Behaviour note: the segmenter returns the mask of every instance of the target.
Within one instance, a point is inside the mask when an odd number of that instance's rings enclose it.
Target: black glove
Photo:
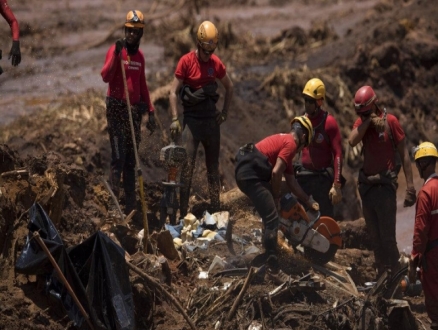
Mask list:
[[[227,117],[227,112],[223,111],[221,112],[219,112],[216,116],[216,123],[217,121],[218,125],[220,125],[224,122],[226,121]]]
[[[12,60],[11,62],[13,66],[18,66],[21,61],[21,59],[20,44],[18,40],[14,40],[8,57],[8,60],[12,58]]]
[[[408,188],[406,191],[406,193],[404,201],[404,207],[409,207],[415,204],[416,200],[416,190],[413,188]]]
[[[146,124],[146,128],[153,134],[156,128],[156,124],[154,112],[150,112],[149,115],[149,119],[147,123]]]
[[[118,55],[119,55],[125,44],[125,39],[118,39],[115,44],[115,54]]]

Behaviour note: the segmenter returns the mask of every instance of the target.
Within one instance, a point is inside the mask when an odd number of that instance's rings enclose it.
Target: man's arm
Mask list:
[[[178,117],[178,110],[177,103],[178,95],[179,91],[183,84],[182,80],[175,77],[173,79],[169,94],[169,101],[172,118],[173,119],[177,119]]]
[[[397,146],[397,152],[399,153],[403,168],[404,173],[406,180],[407,185],[407,189],[414,189],[413,178],[412,168],[410,159],[409,154],[406,149],[405,138],[403,138],[399,143]]]
[[[227,115],[231,104],[231,100],[233,95],[233,91],[234,89],[233,84],[228,74],[226,74],[220,81],[224,87],[225,89],[224,103],[223,105],[222,114],[223,114]]]
[[[354,147],[355,146],[360,142],[361,142],[363,137],[371,122],[371,118],[369,117],[361,117],[362,121],[361,125],[360,125],[352,130],[349,136],[348,141],[350,145],[350,146]]]
[[[271,187],[273,196],[276,203],[277,205],[279,201],[281,193],[281,187],[282,177],[284,172],[286,168],[286,164],[283,159],[279,158],[277,158],[277,160],[273,170],[272,169],[271,183]]]
[[[308,207],[312,208],[314,202],[313,197],[310,201],[310,196],[307,195],[301,187],[293,174],[285,174],[286,183],[291,192],[300,200],[305,202]]]

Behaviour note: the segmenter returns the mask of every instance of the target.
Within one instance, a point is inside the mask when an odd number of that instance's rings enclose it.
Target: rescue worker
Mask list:
[[[124,29],[125,37],[116,41],[108,50],[104,65],[101,71],[101,75],[104,82],[109,84],[106,99],[106,113],[111,149],[111,164],[109,182],[114,193],[118,198],[120,191],[120,182],[123,175],[123,185],[125,196],[125,214],[128,214],[137,207],[135,188],[136,178],[135,168],[136,164],[135,153],[130,123],[125,91],[121,65],[122,59],[125,71],[135,136],[137,148],[140,142],[140,135],[142,118],[145,117],[146,126],[152,133],[156,127],[154,113],[154,108],[151,102],[145,74],[145,58],[139,47],[145,25],[143,13],[138,10],[130,10],[127,14]]]
[[[300,200],[305,201],[305,206],[319,211],[319,206],[312,196],[308,196],[301,188],[295,178],[292,161],[295,155],[311,143],[313,136],[313,129],[310,120],[303,116],[294,118],[291,122],[291,132],[286,134],[277,134],[269,136],[255,144],[249,143],[241,147],[236,155],[235,179],[239,189],[249,197],[262,220],[264,227],[263,241],[266,259],[271,255],[275,255],[277,247],[277,236],[279,221],[278,211],[280,206],[282,176],[284,176],[288,187]],[[274,262],[270,266],[270,272],[276,276],[279,284],[285,277],[278,264]]]
[[[415,202],[416,196],[409,153],[406,151],[405,134],[396,117],[383,111],[377,104],[378,100],[374,90],[369,86],[363,86],[357,90],[354,100],[355,111],[359,117],[355,122],[349,137],[349,144],[353,147],[362,141],[364,161],[363,168],[359,171],[358,186],[359,193],[361,197],[363,213],[368,231],[370,235],[373,246],[376,267],[379,276],[387,269],[394,274],[399,268],[399,253],[396,238],[396,192],[398,185],[397,181],[399,166],[403,166],[407,187],[404,203],[404,207],[412,206]],[[399,165],[397,159],[402,163]]]
[[[178,118],[177,101],[179,95],[183,108],[182,146],[187,150],[187,161],[182,167],[180,183],[184,186],[180,187],[180,216],[184,217],[188,211],[188,205],[193,173],[195,166],[196,154],[200,142],[204,147],[210,203],[210,212],[216,212],[220,210],[220,187],[219,164],[220,140],[220,125],[226,121],[228,115],[233,93],[233,85],[224,65],[214,53],[219,41],[218,31],[213,23],[209,21],[203,21],[197,31],[197,49],[182,56],[177,65],[169,96],[170,107],[172,116],[171,135],[175,137],[181,133],[181,126]],[[224,86],[225,92],[222,111],[218,111],[216,104],[219,98],[217,80]]]
[[[424,142],[414,149],[413,154],[418,172],[424,183],[418,194],[416,202],[416,209],[412,251],[411,254],[409,272],[410,281],[415,284],[416,278],[416,269],[420,266],[420,278],[425,298],[425,304],[427,313],[432,322],[431,329],[438,330],[438,175],[435,170],[438,156],[437,148],[431,142]]]
[[[21,61],[21,57],[19,37],[19,27],[18,22],[8,4],[7,0],[0,0],[0,13],[5,19],[8,23],[11,29],[12,37],[12,45],[11,49],[9,53],[8,60],[11,59],[11,64],[14,66],[18,66]],[[1,60],[1,55],[0,58]]]
[[[339,128],[335,118],[322,108],[325,99],[326,91],[324,83],[319,78],[312,78],[306,84],[302,92],[304,100],[305,110],[306,115],[311,122],[314,130],[314,137],[308,147],[303,148],[301,155],[301,163],[295,166],[297,180],[302,189],[308,194],[313,196],[318,202],[320,207],[320,212],[322,216],[334,217],[334,211],[333,206],[342,201],[341,183],[342,163],[342,147],[341,136]]]

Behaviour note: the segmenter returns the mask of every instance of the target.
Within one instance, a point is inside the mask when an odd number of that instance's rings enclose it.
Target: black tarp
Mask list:
[[[128,271],[125,260],[125,251],[104,234],[99,231],[80,244],[71,248],[67,251],[53,223],[39,204],[35,203],[29,211],[30,220],[28,226],[29,231],[26,243],[15,265],[16,271],[20,273],[46,276],[46,292],[61,303],[69,317],[75,322],[75,326],[84,329],[88,327],[83,316],[65,287],[59,279],[57,274],[45,253],[33,237],[33,233],[37,231],[51,253],[83,307],[88,314],[95,329],[118,329],[122,330],[135,329],[134,306]]]

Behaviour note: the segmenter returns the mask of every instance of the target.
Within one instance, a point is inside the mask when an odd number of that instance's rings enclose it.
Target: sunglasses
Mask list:
[[[142,29],[140,28],[126,28],[126,32],[129,34],[131,33],[135,35],[139,35],[140,34]]]
[[[314,99],[305,97],[304,100],[305,103],[310,104],[315,104],[316,102],[316,100]]]

